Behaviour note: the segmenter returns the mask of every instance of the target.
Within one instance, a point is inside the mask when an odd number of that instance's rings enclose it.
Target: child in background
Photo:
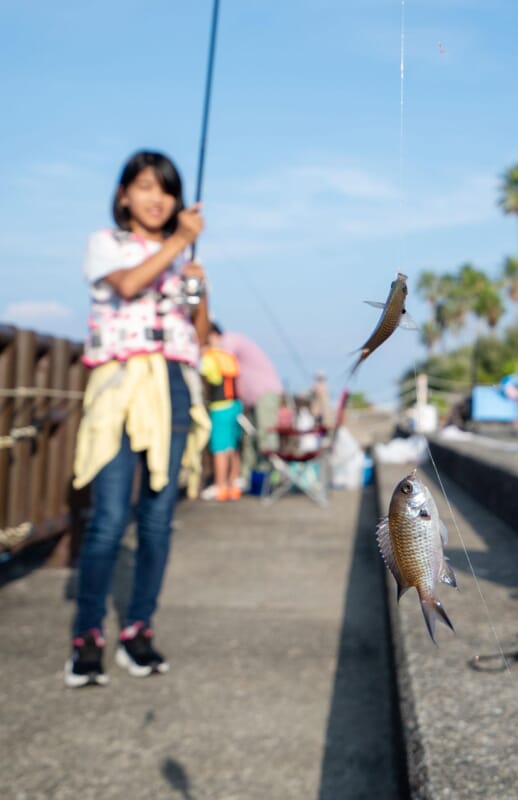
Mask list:
[[[196,389],[199,343],[205,341],[208,329],[207,301],[204,295],[192,315],[182,293],[183,276],[205,277],[200,265],[189,261],[185,254],[204,228],[199,203],[184,210],[181,177],[172,162],[162,154],[144,151],[136,153],[123,168],[112,206],[116,229],[99,231],[90,237],[84,268],[90,288],[91,312],[83,361],[92,368],[85,398],[85,407],[77,442],[74,487],[79,488],[93,479],[91,516],[80,554],[78,595],[71,656],[65,667],[65,684],[72,688],[93,684],[104,685],[108,680],[103,668],[103,624],[107,597],[122,536],[130,519],[130,507],[136,467],[142,464],[142,480],[136,511],[138,544],[132,593],[116,654],[116,662],[134,677],[167,672],[170,665],[153,646],[152,622],[167,562],[180,465],[190,424],[191,398]]]
[[[204,349],[200,370],[208,385],[209,393],[209,413],[212,426],[209,444],[209,449],[213,457],[215,492],[214,497],[217,501],[238,500],[242,493],[238,480],[241,464],[239,448],[243,431],[237,419],[243,411],[243,405],[236,395],[236,379],[239,373],[239,365],[235,356],[220,347],[221,335],[213,324],[208,335],[209,346]]]

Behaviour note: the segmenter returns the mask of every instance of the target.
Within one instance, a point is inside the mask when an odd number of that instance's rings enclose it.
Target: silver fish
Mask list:
[[[359,358],[350,371],[349,380],[359,366],[369,355],[389,338],[398,326],[414,330],[418,327],[406,310],[405,303],[408,292],[406,282],[407,276],[398,271],[396,280],[392,281],[388,297],[385,303],[370,301],[364,301],[373,307],[382,308],[383,312],[372,334],[360,349],[361,353]]]
[[[454,630],[451,622],[435,593],[437,581],[443,582],[453,587],[457,586],[455,574],[442,548],[447,542],[447,531],[441,519],[435,502],[428,488],[418,477],[415,470],[397,484],[391,498],[388,515],[379,522],[376,533],[379,548],[384,561],[396,580],[398,588],[398,600],[410,587],[415,587],[418,593],[423,614],[429,634],[434,642],[435,622],[437,618]]]

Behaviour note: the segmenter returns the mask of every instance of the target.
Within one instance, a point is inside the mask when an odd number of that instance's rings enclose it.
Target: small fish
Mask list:
[[[398,588],[398,600],[410,587],[415,587],[418,593],[423,614],[430,637],[435,642],[434,634],[436,617],[454,631],[452,623],[435,594],[436,582],[440,581],[453,587],[457,586],[455,574],[442,548],[447,541],[447,531],[441,519],[435,502],[427,486],[418,479],[415,470],[399,482],[392,495],[388,516],[379,521],[376,534],[379,548],[385,563],[395,578]]]
[[[373,307],[382,308],[383,312],[372,334],[362,347],[360,357],[352,368],[349,374],[349,380],[361,363],[376,349],[388,339],[398,326],[409,329],[417,329],[417,325],[406,311],[405,302],[408,291],[406,283],[407,276],[398,271],[396,279],[391,284],[389,294],[385,303],[370,301],[364,301]]]

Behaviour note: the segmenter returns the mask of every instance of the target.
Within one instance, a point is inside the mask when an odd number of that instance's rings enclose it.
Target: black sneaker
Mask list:
[[[116,663],[127,670],[132,677],[146,677],[153,673],[166,674],[170,669],[170,665],[159,652],[154,649],[152,645],[153,634],[151,629],[146,627],[143,623],[138,622],[133,625],[124,629],[121,633],[119,645],[115,657]]]
[[[103,651],[105,642],[99,630],[95,629],[73,639],[73,649],[71,657],[66,663],[64,677],[66,686],[70,688],[78,688],[88,685],[98,685],[103,686],[107,684],[109,680],[108,676],[104,673],[102,662]]]

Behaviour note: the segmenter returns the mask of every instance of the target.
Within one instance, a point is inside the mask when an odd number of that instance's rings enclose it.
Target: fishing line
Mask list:
[[[438,481],[440,489],[460,542],[472,576],[474,580],[487,620],[490,629],[494,639],[500,656],[507,672],[511,674],[507,659],[495,628],[493,624],[489,608],[481,587],[470,557],[451,504],[448,497],[437,466],[432,454],[428,440],[426,440],[426,449]],[[415,362],[414,365],[414,375],[417,389],[417,370]]]
[[[236,261],[225,257],[225,261],[234,268],[234,272],[238,273],[246,284],[279,335],[292,359],[293,363],[297,366],[303,376],[305,381],[312,380],[313,376],[307,367],[303,359],[280,321],[278,316],[257,288],[246,271],[239,267]]]
[[[399,181],[400,203],[400,225],[402,225],[404,213],[403,172],[404,117],[405,103],[405,4],[405,0],[401,0],[400,33],[400,108],[399,131]],[[399,239],[398,264],[402,265],[403,232],[401,227]]]
[[[403,178],[404,156],[404,132],[405,110],[405,33],[406,29],[405,22],[405,0],[401,0],[400,13],[400,37],[399,72],[399,152],[398,175],[400,227],[397,245],[396,256],[398,266],[397,271],[404,271],[401,267],[403,260],[403,221],[405,212],[404,203]],[[336,376],[329,384],[334,385],[335,381],[341,383],[349,371],[348,368],[341,371]]]
[[[454,513],[437,466],[432,454],[428,440],[426,440],[427,452],[436,475],[446,505],[463,550],[470,571],[475,583],[487,620],[490,629],[506,671],[510,674],[510,669],[504,651],[493,623],[488,605],[482,590]],[[400,222],[402,226],[404,213],[403,171],[404,165],[404,123],[405,101],[405,0],[401,0],[400,29],[400,109],[399,132],[399,176],[400,198]],[[398,263],[402,265],[403,233],[401,228],[399,240],[399,254]],[[417,365],[413,362],[416,397],[418,396]]]

